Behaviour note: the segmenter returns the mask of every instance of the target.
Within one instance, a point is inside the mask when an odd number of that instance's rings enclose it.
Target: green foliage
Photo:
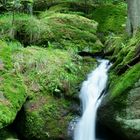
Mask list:
[[[18,10],[21,6],[20,1],[21,0],[0,0],[0,6],[3,10],[8,11]]]
[[[15,18],[14,23],[16,24],[12,25],[12,20],[13,16],[12,18],[12,13],[8,12],[10,13],[2,14],[0,16],[0,39],[9,39],[10,37],[11,28],[13,28],[15,32],[15,35],[19,29],[20,25],[20,23],[21,23],[28,20],[30,17],[28,15],[24,14],[15,14],[14,16]]]
[[[59,48],[70,49],[70,47],[74,46],[79,50],[84,49],[82,48],[87,48],[92,50],[91,46],[92,47],[97,39],[97,37],[95,36],[97,24],[93,21],[91,19],[91,21],[83,17],[77,15],[63,14],[56,13],[49,16],[45,16],[45,12],[44,14],[40,16],[44,18],[41,19],[42,23],[43,21],[50,29],[49,37],[46,33],[44,36],[44,37],[48,37],[48,38],[52,44],[57,47],[59,46]],[[93,30],[90,29],[93,28]],[[63,48],[66,47],[68,48]],[[80,26],[79,24],[80,22]]]
[[[82,1],[78,2],[71,1],[67,2],[59,3],[55,5],[50,7],[48,10],[49,11],[64,13],[72,14],[76,14],[84,16],[86,16],[87,13],[90,13],[94,10],[95,6],[91,4],[86,3],[88,4],[86,4]]]
[[[111,4],[109,3],[113,4],[111,3],[117,4],[123,2],[124,4],[124,0],[93,0],[96,2],[94,3],[103,4]]]

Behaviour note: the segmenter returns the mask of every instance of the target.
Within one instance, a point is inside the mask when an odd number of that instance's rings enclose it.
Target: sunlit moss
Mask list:
[[[5,42],[1,41],[0,42],[0,56],[1,66],[0,75],[1,73],[0,80],[0,115],[0,128],[1,128],[11,123],[15,118],[17,113],[20,109],[26,98],[26,89],[23,83],[22,78],[16,71],[13,64],[12,57],[11,49]]]
[[[99,32],[109,35],[112,33],[110,32],[117,33],[123,33],[121,32],[125,30],[125,29],[123,25],[124,25],[126,21],[126,17],[125,19],[127,13],[126,10],[127,12],[126,8],[126,4],[124,3],[122,3],[114,5],[112,4],[106,4],[105,6],[105,4],[97,6],[91,15],[92,18],[99,23],[99,25],[98,32]]]
[[[83,81],[87,73],[88,73],[95,67],[96,63],[95,59],[89,58],[83,58],[72,52],[65,50],[51,48],[51,44],[49,44],[50,48],[41,48],[36,46],[32,46],[25,48],[18,48],[13,55],[13,60],[16,65],[15,66],[16,70],[23,76],[28,90],[28,99],[22,111],[23,114],[19,114],[19,119],[17,122],[19,123],[18,127],[20,131],[20,134],[26,138],[38,138],[42,139],[57,138],[66,137],[66,129],[70,120],[72,119],[74,114],[71,110],[71,103],[74,104],[74,100],[77,98],[81,82]]]
[[[140,65],[139,63],[137,64],[131,68],[122,75],[117,78],[116,77],[116,81],[114,78],[114,85],[113,83],[112,87],[109,92],[111,93],[111,97],[116,97],[120,95],[121,94],[127,94],[127,93],[134,85],[139,79],[140,77],[140,72],[139,74],[140,69]]]

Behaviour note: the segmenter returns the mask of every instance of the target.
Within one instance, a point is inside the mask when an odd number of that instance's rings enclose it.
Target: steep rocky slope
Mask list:
[[[123,37],[115,37],[109,41],[108,40],[106,52],[107,51],[109,51],[113,55],[109,57],[110,59],[114,61],[114,63],[110,72],[110,81],[107,95],[104,99],[102,104],[99,110],[98,115],[101,122],[106,125],[118,135],[122,136],[122,139],[138,140],[140,138],[139,131],[140,130],[139,125],[139,118],[140,114],[139,105],[140,81],[140,66],[139,59],[140,61],[139,42],[139,35],[136,36],[128,40],[127,39]]]

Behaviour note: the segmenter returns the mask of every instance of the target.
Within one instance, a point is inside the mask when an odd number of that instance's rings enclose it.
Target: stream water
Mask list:
[[[98,60],[100,63],[100,65],[88,75],[87,80],[83,82],[79,96],[82,103],[82,116],[76,126],[74,133],[74,140],[95,140],[96,138],[96,134],[95,130],[96,126],[96,114],[98,106],[99,106],[103,96],[102,95],[103,92],[106,87],[107,79],[108,79],[108,75],[107,73],[109,69],[111,66],[110,62],[107,60]]]

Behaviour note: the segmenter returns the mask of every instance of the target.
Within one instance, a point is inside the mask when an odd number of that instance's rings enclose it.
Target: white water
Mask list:
[[[83,82],[82,87],[80,92],[80,96],[79,96],[82,102],[82,107],[83,114],[76,127],[74,133],[74,140],[95,140],[96,138],[95,134],[96,120],[96,115],[97,109],[100,104],[102,97],[100,97],[104,89],[105,89],[108,77],[107,72],[109,69],[111,65],[108,60],[99,60],[100,64],[98,67],[89,74],[87,80]]]

